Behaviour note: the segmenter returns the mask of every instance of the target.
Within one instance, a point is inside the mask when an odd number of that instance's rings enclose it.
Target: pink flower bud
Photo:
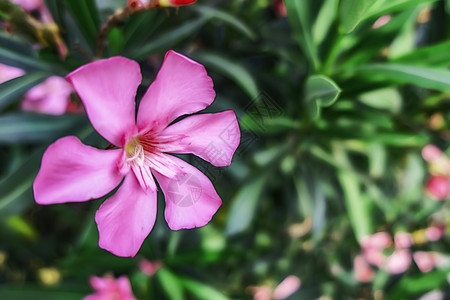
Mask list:
[[[287,277],[286,277],[275,289],[272,296],[273,299],[278,300],[284,299],[288,297],[297,291],[300,287],[301,283],[300,279],[297,276],[291,275]]]
[[[437,147],[431,144],[426,146],[422,149],[422,156],[426,162],[432,162],[440,158],[443,154],[441,150]]]
[[[122,276],[117,279],[109,276],[103,277],[104,278],[94,276],[90,278],[90,283],[95,292],[95,293],[87,296],[82,300],[101,300],[110,299],[131,300],[135,300],[131,287],[129,280],[126,276]]]
[[[386,260],[386,256],[378,249],[364,249],[363,254],[366,260],[371,264],[380,268],[384,265]]]
[[[374,276],[374,271],[372,270],[367,262],[362,255],[359,255],[354,258],[354,275],[355,279],[359,282],[370,282],[373,280]]]
[[[426,189],[428,193],[439,200],[443,200],[449,196],[450,194],[450,179],[444,176],[432,176],[428,181],[426,185]]]
[[[389,273],[394,274],[399,274],[403,273],[408,269],[410,265],[412,260],[411,257],[409,250],[403,249],[398,249],[400,250],[396,250],[387,258],[386,265],[386,269]]]
[[[162,266],[163,265],[161,261],[154,261],[154,262],[146,260],[142,260],[139,264],[139,269],[145,274],[151,277],[152,276],[159,270]]]
[[[367,236],[363,239],[361,243],[362,247],[366,249],[368,248],[379,249],[383,249],[388,247],[392,245],[392,240],[389,234],[385,232],[379,232],[372,235],[368,236]]]
[[[25,71],[19,68],[3,64],[0,64],[0,84],[2,83],[21,76],[25,74]]]
[[[430,272],[434,267],[435,265],[433,257],[431,253],[423,251],[418,251],[413,253],[413,258],[416,264],[421,272],[426,273]]]
[[[413,241],[412,236],[410,233],[402,232],[398,232],[400,233],[396,233],[394,238],[395,242],[395,247],[398,248],[402,249],[403,248],[408,248],[412,245]]]
[[[439,240],[443,235],[445,231],[445,226],[434,226],[427,228],[425,231],[425,235],[429,241],[430,241],[434,242]]]

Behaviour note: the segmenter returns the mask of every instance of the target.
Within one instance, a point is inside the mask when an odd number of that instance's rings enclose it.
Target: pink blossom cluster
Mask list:
[[[70,96],[73,91],[73,89],[69,82],[63,78],[58,76],[51,76],[41,83],[33,87],[25,95],[21,107],[23,111],[31,111],[39,113],[54,115],[60,115],[69,112],[79,112],[81,108],[73,104],[70,100]],[[14,67],[2,64],[0,64],[0,84],[13,79],[24,75],[25,71],[19,68]]]
[[[357,255],[354,259],[354,276],[357,281],[362,282],[371,282],[375,276],[375,268],[382,269],[391,274],[400,274],[406,272],[410,267],[413,260],[421,272],[425,273],[429,272],[436,267],[441,267],[448,264],[449,258],[440,253],[432,251],[422,251],[410,249],[416,244],[422,244],[424,241],[422,237],[415,237],[424,233],[426,241],[434,242],[440,239],[444,233],[444,226],[432,226],[424,230],[420,230],[412,233],[402,232],[397,232],[394,236],[394,241],[387,232],[379,232],[366,237],[361,241],[362,250],[362,254]]]
[[[429,177],[426,184],[426,190],[429,195],[433,198],[437,200],[444,200],[450,197],[450,158],[437,147],[433,145],[428,145],[423,148],[422,152],[422,156],[428,163]]]

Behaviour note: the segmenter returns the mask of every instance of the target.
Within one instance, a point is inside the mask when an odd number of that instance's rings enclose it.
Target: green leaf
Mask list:
[[[32,87],[44,80],[44,79],[50,75],[47,73],[43,73],[37,72],[39,73],[30,73],[25,75],[5,82],[0,85],[0,110],[17,100],[24,94]]]
[[[325,0],[321,7],[318,15],[312,29],[313,34],[312,35],[315,45],[320,45],[324,40],[335,19],[339,1],[337,0]]]
[[[229,298],[223,295],[223,294],[212,287],[200,282],[185,278],[183,278],[180,280],[184,287],[196,297],[195,299],[204,300],[228,300]]]
[[[110,53],[111,57],[112,56],[120,55],[123,51],[124,47],[124,38],[121,29],[120,29],[116,27],[112,28],[108,35],[108,41]]]
[[[170,300],[184,300],[183,289],[179,278],[174,274],[166,268],[161,268],[155,275],[156,277],[159,281],[163,289]]]
[[[341,91],[339,87],[329,78],[322,75],[313,75],[308,78],[306,82],[305,93],[305,100],[310,113],[313,119],[319,118],[320,116],[321,107],[326,107],[331,105],[337,100],[339,95]]]
[[[287,0],[284,1],[287,10],[289,21],[291,25],[294,35],[294,39],[298,42],[300,47],[303,51],[313,67],[314,71],[318,69],[320,64],[317,48],[313,41],[311,28],[309,19],[311,12],[309,5],[309,1]]]
[[[32,196],[30,190],[33,181],[38,171],[44,149],[38,149],[26,159],[22,163],[17,169],[8,175],[2,180],[0,182],[0,214],[4,214],[5,211],[15,210],[14,211],[23,209],[29,206],[32,202]]]
[[[99,26],[99,19],[98,12],[96,6],[95,0],[65,0],[68,9],[72,15],[76,22],[80,30],[84,36],[91,46],[94,46],[97,37]]]
[[[258,98],[259,93],[257,84],[253,77],[242,65],[238,63],[234,60],[227,58],[223,55],[207,52],[196,52],[195,55],[199,61],[212,68],[222,73],[231,79],[245,91],[250,98],[254,99]]]
[[[233,15],[221,10],[216,9],[212,7],[206,6],[196,5],[192,7],[204,16],[210,19],[216,19],[224,22],[229,25],[233,27],[248,37],[249,39],[254,40],[256,39],[256,34],[249,26]]]
[[[397,64],[409,64],[426,66],[431,67],[431,66],[438,67],[445,67],[449,66],[450,62],[450,41],[448,41],[433,45],[419,48],[412,51],[402,56],[393,58],[390,59],[390,62]]]
[[[83,287],[76,288],[72,287],[58,287],[58,289],[53,289],[49,288],[39,287],[35,285],[22,285],[18,286],[9,285],[0,287],[0,299],[5,300],[34,300],[38,299],[53,300],[77,300],[81,299],[85,296],[91,292],[88,290],[83,291]]]
[[[372,233],[371,224],[371,217],[366,202],[368,199],[361,192],[358,180],[355,176],[348,172],[341,169],[338,173],[338,178],[341,184],[342,189],[344,194],[344,198],[349,218],[354,232],[359,242],[366,236],[370,235]]]
[[[410,8],[414,8],[421,4],[426,3],[433,3],[439,0],[377,0],[366,10],[364,14],[363,19],[367,19],[382,15],[396,12],[405,10]]]
[[[260,199],[261,199],[262,193],[267,180],[267,175],[265,174],[260,176],[256,179],[249,183],[248,183],[241,188],[236,196],[233,198],[231,206],[226,225],[226,235],[232,235],[237,234],[245,230],[251,223],[255,215],[256,209]]]
[[[415,66],[396,64],[373,64],[354,69],[356,72],[355,76],[365,76],[368,80],[375,81],[381,81],[386,80],[399,83],[408,83],[430,89],[433,89],[443,91],[450,91],[450,71],[439,69]]]
[[[362,20],[365,13],[376,0],[342,0],[340,4],[340,17],[341,27],[344,33],[349,33],[353,31],[356,27]]]
[[[75,133],[82,125],[86,123],[86,118],[75,115],[69,115],[59,116],[25,113],[1,115],[0,118],[0,144],[31,143],[37,143],[50,142],[61,136]]]
[[[397,89],[393,88],[383,88],[385,89],[380,89],[361,94],[359,97],[359,101],[371,107],[378,109],[386,110],[393,113],[399,113],[401,109],[402,105],[402,98],[400,94]]]
[[[147,43],[141,47],[131,50],[129,56],[137,60],[145,59],[151,54],[160,51],[166,50],[174,45],[178,43],[182,40],[188,37],[192,37],[195,31],[196,31],[208,21],[208,18],[204,17],[191,22],[188,22],[168,32],[163,33],[159,36],[154,38],[151,42]]]

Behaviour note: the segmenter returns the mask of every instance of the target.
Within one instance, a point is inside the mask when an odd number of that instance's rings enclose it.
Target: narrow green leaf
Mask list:
[[[365,202],[367,199],[361,192],[358,180],[350,173],[343,170],[339,170],[338,173],[338,178],[341,184],[342,190],[343,188],[344,198],[349,218],[353,229],[357,239],[361,242],[362,238],[372,233],[371,228],[371,218]]]
[[[108,41],[110,53],[111,56],[119,55],[123,52],[124,44],[124,39],[123,35],[122,30],[116,27],[115,27],[113,28],[112,28],[108,35]]]
[[[0,110],[17,100],[24,94],[32,87],[44,80],[50,74],[46,73],[37,72],[39,73],[30,73],[25,75],[5,82],[0,85]]]
[[[179,278],[174,274],[166,268],[162,268],[156,273],[156,277],[159,281],[163,289],[170,300],[184,300],[183,289]]]
[[[349,33],[353,31],[356,27],[362,20],[365,13],[376,0],[342,0],[340,4],[340,15],[341,27],[344,33]]]
[[[367,19],[386,14],[393,13],[411,8],[414,8],[421,4],[426,3],[433,3],[439,0],[381,0],[377,0],[366,10],[364,14],[363,19]]]
[[[198,60],[208,66],[222,73],[231,79],[245,91],[249,97],[253,99],[257,98],[258,94],[258,88],[256,82],[251,74],[240,64],[233,60],[219,54],[207,52],[196,52],[195,54]]]
[[[0,299],[7,300],[14,300],[18,299],[23,300],[34,300],[38,299],[53,300],[77,300],[81,299],[89,293],[89,290],[83,291],[82,287],[76,289],[73,287],[69,287],[65,290],[64,287],[58,287],[58,289],[54,289],[39,287],[35,285],[22,285],[18,286],[8,285],[0,287]]]
[[[397,113],[400,112],[402,105],[402,98],[400,94],[396,88],[382,88],[384,89],[379,89],[365,93],[361,94],[359,97],[359,101],[369,106],[377,109],[386,110],[393,113]]]
[[[331,105],[337,100],[339,95],[341,91],[339,87],[329,78],[322,75],[313,75],[308,78],[306,82],[305,93],[305,100],[311,116],[316,120],[320,115],[321,107],[326,107]]]
[[[17,169],[0,181],[0,213],[11,208],[12,205],[21,207],[22,208],[26,208],[31,202],[31,197],[24,197],[29,191],[40,166],[42,155],[45,149],[38,149],[26,159],[23,162]]]
[[[294,35],[294,39],[299,43],[300,47],[303,51],[309,60],[312,65],[314,70],[318,70],[320,63],[317,48],[313,41],[309,18],[311,13],[308,1],[288,0],[284,1],[287,10],[289,21],[293,30]]]
[[[399,83],[408,83],[426,88],[444,91],[450,91],[450,71],[440,69],[406,65],[396,64],[373,64],[354,69],[356,72],[355,76],[361,75],[372,81],[378,81],[387,80]]]
[[[448,41],[433,45],[419,48],[412,51],[402,56],[393,58],[390,59],[390,62],[397,64],[409,64],[426,66],[431,67],[445,67],[449,66],[450,62],[450,41]]]
[[[194,299],[205,300],[228,300],[229,298],[223,295],[223,294],[212,287],[200,282],[185,278],[182,278],[181,281],[184,287],[197,298]]]
[[[20,68],[28,71],[33,70],[37,70],[44,71],[42,70],[50,71],[52,68],[52,66],[40,60],[36,57],[32,51],[28,51],[19,44],[12,42],[11,39],[4,39],[0,37],[0,55],[0,61],[5,64]],[[17,47],[3,47],[3,45],[7,45],[11,43],[17,45]]]
[[[98,12],[96,8],[95,0],[66,0],[65,2],[69,10],[76,22],[80,30],[83,34],[87,41],[93,46],[95,42],[97,35],[99,26],[98,19],[99,21]]]
[[[224,22],[229,25],[233,27],[248,37],[249,39],[254,40],[256,39],[256,34],[249,26],[233,15],[221,10],[208,6],[197,5],[192,7],[204,16],[210,19],[216,19]]]
[[[129,56],[137,60],[141,59],[145,59],[151,54],[159,51],[166,50],[173,45],[178,43],[182,40],[188,37],[193,36],[194,32],[204,25],[208,20],[207,18],[200,18],[194,21],[185,23],[185,24],[178,27],[171,31],[163,33],[160,36],[156,37],[150,42],[139,48],[134,49],[131,51]]]
[[[31,143],[37,143],[50,142],[62,136],[75,133],[79,127],[86,123],[86,118],[75,115],[56,116],[39,114],[21,113],[23,114],[12,114],[0,116],[0,144]]]
[[[339,1],[337,0],[325,0],[322,5],[318,15],[314,23],[312,30],[313,33],[312,36],[315,45],[320,45],[324,40],[327,34],[335,19]]]
[[[233,235],[241,232],[246,229],[251,223],[255,215],[256,209],[262,194],[265,185],[267,180],[267,175],[263,175],[254,180],[254,181],[243,186],[235,197],[232,201],[231,207],[228,216],[226,227],[226,235]]]

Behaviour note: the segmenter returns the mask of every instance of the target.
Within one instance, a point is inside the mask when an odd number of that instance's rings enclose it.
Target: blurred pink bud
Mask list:
[[[256,287],[252,287],[251,289],[253,292],[253,299],[256,300],[271,300],[271,290],[269,287],[263,286],[260,286]]]
[[[3,64],[0,63],[0,84],[2,84],[2,83],[10,80],[24,75],[25,73],[25,71],[19,68]]]
[[[434,268],[435,264],[432,254],[424,251],[418,251],[413,253],[413,258],[420,271],[424,273],[428,273],[429,272]]]
[[[404,273],[409,267],[412,261],[411,255],[409,251],[410,250],[402,249],[398,249],[393,252],[387,259],[386,264],[385,266],[387,271],[392,274],[397,274]]]
[[[139,269],[145,274],[151,277],[152,276],[159,270],[162,266],[163,265],[161,261],[155,261],[142,260],[139,264]]]
[[[363,254],[366,260],[371,264],[380,268],[384,265],[386,260],[386,256],[380,251],[382,250],[368,248],[370,249],[365,249],[363,250]]]
[[[380,232],[364,237],[362,240],[361,244],[364,249],[370,249],[368,248],[377,249],[383,249],[388,247],[392,245],[392,240],[389,234],[385,232]]]
[[[394,239],[395,243],[395,247],[400,249],[404,248],[408,248],[412,245],[413,241],[412,236],[410,233],[402,232],[398,232],[397,234],[396,232]]]
[[[279,300],[284,299],[288,297],[294,293],[299,289],[301,284],[301,281],[297,276],[291,275],[287,277],[286,277],[275,289],[272,296],[274,300]]]
[[[34,87],[28,91],[22,103],[22,109],[26,111],[31,111],[54,115],[60,115],[65,113],[70,102],[70,95],[73,90],[69,82],[63,78],[55,76],[50,77],[42,83]]]
[[[359,282],[370,282],[373,280],[374,276],[374,272],[370,267],[366,260],[365,259],[362,255],[359,255],[354,258],[354,278]]]
[[[275,0],[275,2],[273,4],[273,8],[275,12],[278,16],[285,17],[287,16],[287,10],[285,5],[283,1],[284,0]]]
[[[145,7],[149,2],[149,0],[128,0],[127,3],[128,7],[131,9],[139,9]]]
[[[428,162],[432,162],[439,159],[443,154],[443,153],[439,148],[431,144],[426,146],[422,149],[422,156],[424,160]]]
[[[19,5],[25,10],[29,11],[38,9],[44,5],[43,0],[12,0],[10,1]]]
[[[391,20],[391,16],[389,15],[384,15],[380,17],[379,17],[372,26],[373,29],[376,29],[381,27],[385,25]]]
[[[443,226],[432,226],[426,229],[425,232],[425,236],[427,237],[428,241],[432,241],[433,242],[438,241],[443,235],[445,231],[445,225]]]
[[[449,196],[450,194],[450,179],[445,176],[432,176],[428,181],[426,185],[426,189],[428,193],[439,200],[443,200]]]
[[[111,299],[130,300],[136,300],[133,294],[129,280],[126,276],[122,276],[117,279],[109,276],[103,277],[104,278],[94,276],[90,278],[90,283],[95,292],[95,293],[87,296],[82,299],[85,300],[107,300]]]

